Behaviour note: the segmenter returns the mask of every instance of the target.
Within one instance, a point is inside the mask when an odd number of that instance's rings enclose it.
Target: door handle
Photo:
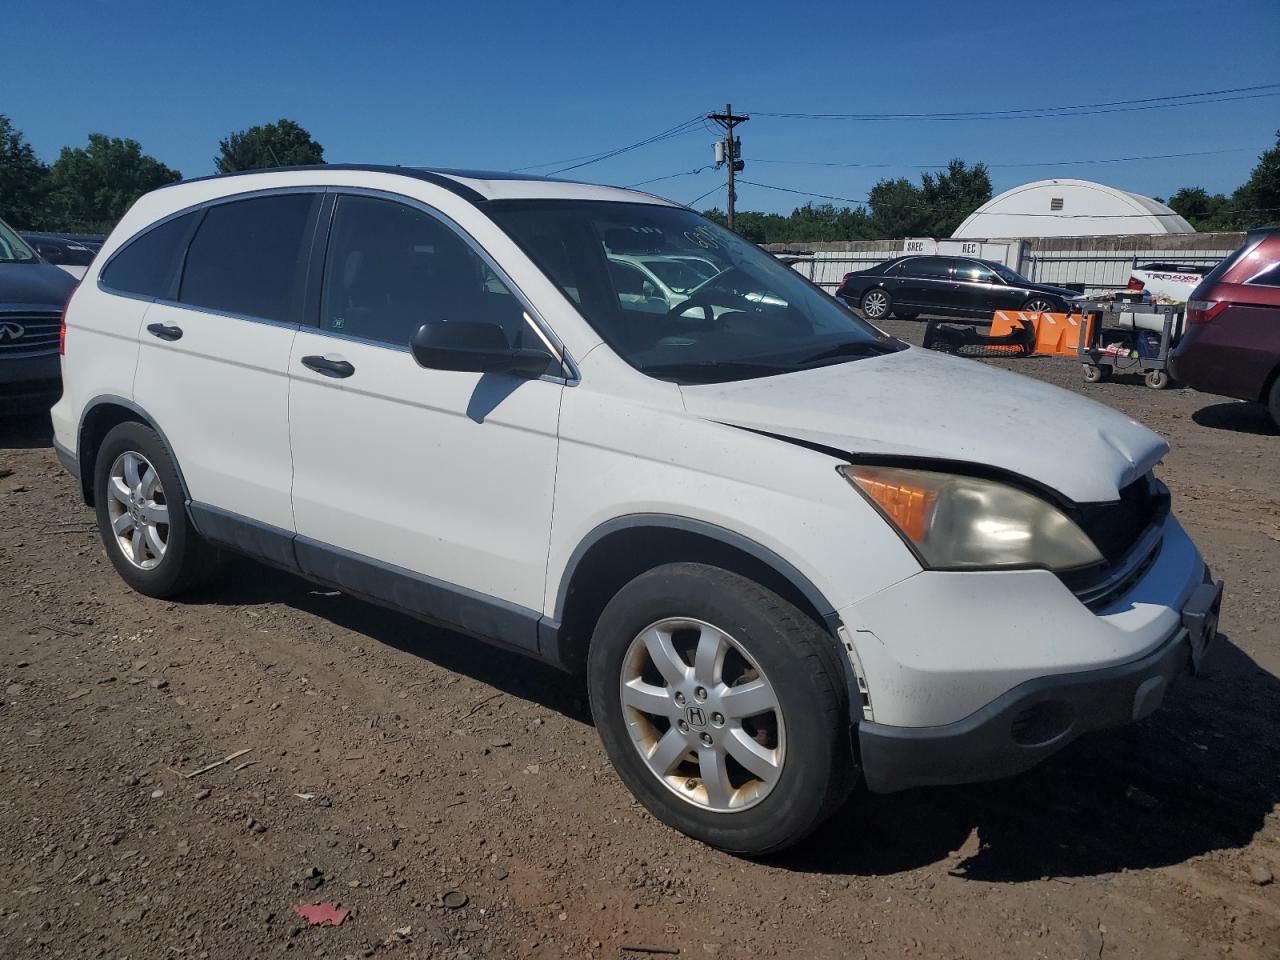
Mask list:
[[[179,339],[183,336],[183,332],[180,327],[173,325],[167,325],[160,323],[152,323],[147,326],[147,331],[153,335],[165,341],[175,341]]]
[[[356,370],[350,362],[330,360],[322,356],[313,355],[301,357],[301,362],[305,366],[324,375],[337,378],[345,378],[351,376]]]

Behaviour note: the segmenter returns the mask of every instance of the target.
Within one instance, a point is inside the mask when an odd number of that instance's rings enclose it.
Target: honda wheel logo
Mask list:
[[[24,327],[14,322],[0,322],[0,343],[15,341],[23,337],[26,331]]]

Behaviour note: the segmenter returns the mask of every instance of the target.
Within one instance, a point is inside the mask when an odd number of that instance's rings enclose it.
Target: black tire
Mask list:
[[[893,300],[888,291],[878,287],[874,287],[864,293],[859,302],[859,306],[864,318],[873,322],[886,319],[893,313]]]
[[[651,813],[666,824],[698,840],[733,853],[756,857],[794,845],[832,814],[852,788],[854,768],[850,745],[848,695],[835,644],[818,625],[782,598],[753,581],[719,568],[695,563],[674,563],[655,568],[626,584],[607,605],[596,626],[588,655],[588,679],[593,717],[606,750],[622,780]],[[621,700],[621,679],[628,647],[646,628],[666,618],[695,619],[732,631],[733,639],[752,656],[773,689],[786,730],[786,750],[774,787],[753,806],[740,810],[714,811],[679,796],[650,769],[630,735]]]
[[[142,423],[126,422],[115,427],[105,437],[98,451],[94,469],[94,497],[98,526],[108,557],[123,580],[135,591],[156,598],[167,598],[184,592],[207,580],[217,570],[218,552],[198,535],[192,526],[185,507],[186,497],[172,456],[156,432]],[[142,569],[131,561],[113,531],[109,505],[112,496],[107,487],[113,465],[123,455],[131,452],[139,454],[156,470],[163,491],[168,520],[163,554],[152,569]]]
[[[1270,416],[1277,427],[1280,427],[1280,374],[1272,383],[1267,400],[1267,406]]]

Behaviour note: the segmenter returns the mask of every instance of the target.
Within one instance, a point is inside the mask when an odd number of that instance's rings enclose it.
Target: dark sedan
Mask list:
[[[1067,302],[1078,294],[1070,290],[1031,282],[1003,264],[963,257],[935,256],[909,256],[894,259],[866,270],[845,275],[836,296],[851,306],[859,308],[867,319],[877,321],[892,315],[900,319],[912,319],[922,313],[989,319],[995,310],[1018,310],[1032,312],[1067,312]]]
[[[4,223],[0,220],[0,415],[47,410],[61,389],[59,348],[61,312],[77,282],[70,274],[44,261]]]

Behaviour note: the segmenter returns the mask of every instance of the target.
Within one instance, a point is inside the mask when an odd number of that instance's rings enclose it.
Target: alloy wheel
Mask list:
[[[717,812],[736,812],[754,806],[768,795],[782,774],[787,739],[781,709],[771,683],[748,652],[724,630],[698,619],[668,618],[648,626],[632,640],[621,664],[620,693],[625,721],[633,743],[650,772],[673,793],[699,808]]]
[[[163,559],[168,542],[169,528],[168,505],[158,472],[148,459],[136,451],[126,451],[118,456],[112,465],[107,478],[107,508],[113,534],[118,547],[129,562],[143,571],[154,569]]]
[[[1053,306],[1048,300],[1036,298],[1030,301],[1024,306],[1024,312],[1037,313],[1045,313],[1052,312]]]
[[[883,317],[887,311],[888,301],[887,295],[877,289],[867,293],[864,297],[862,303],[863,310],[867,317],[877,319]]]

